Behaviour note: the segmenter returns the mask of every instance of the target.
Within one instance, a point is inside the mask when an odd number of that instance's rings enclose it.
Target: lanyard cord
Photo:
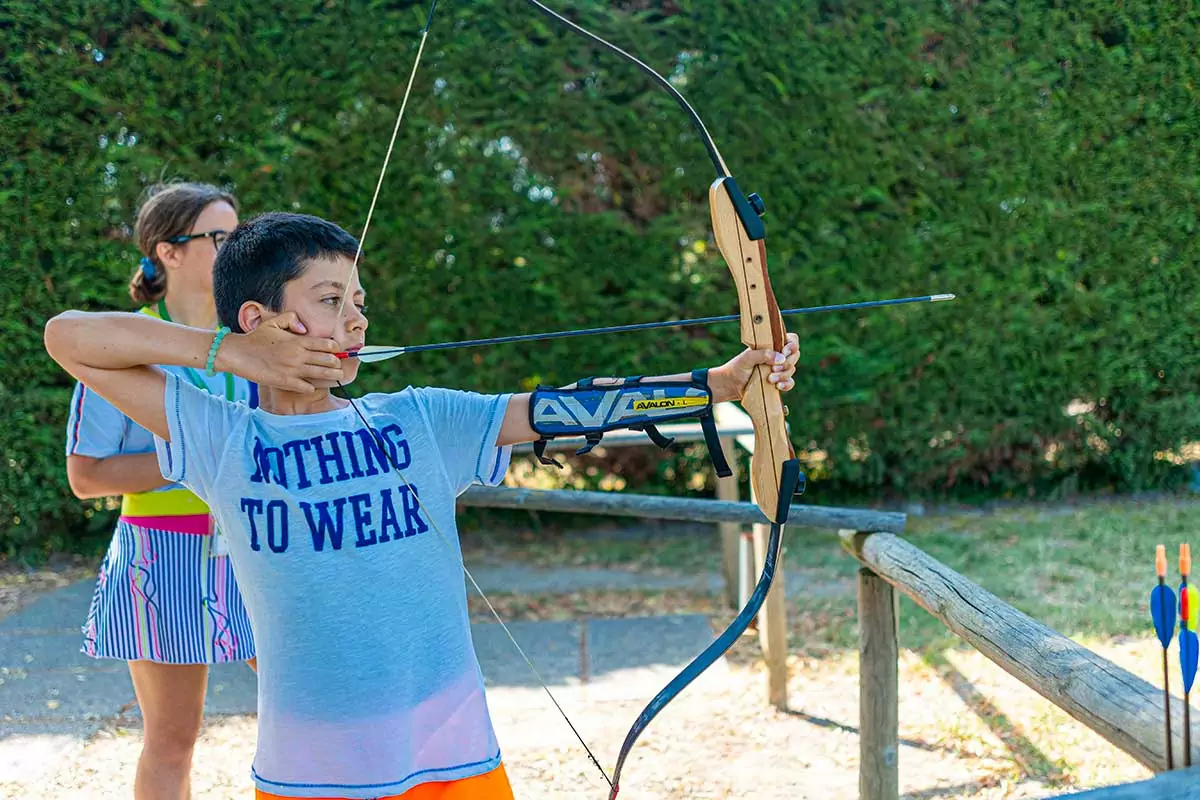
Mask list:
[[[191,367],[184,366],[182,368],[191,383],[204,391],[212,393],[207,384]],[[234,385],[232,373],[222,373],[224,377],[225,389],[225,399],[231,402],[234,400]],[[159,299],[157,306],[157,315],[165,321],[173,322],[166,307],[165,300]]]

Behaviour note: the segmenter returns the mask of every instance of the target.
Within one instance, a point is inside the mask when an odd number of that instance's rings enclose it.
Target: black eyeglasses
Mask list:
[[[198,238],[212,238],[215,249],[219,250],[229,237],[229,232],[222,230],[213,230],[205,232],[192,234],[183,234],[171,237],[165,240],[169,243],[176,244],[182,244]]]

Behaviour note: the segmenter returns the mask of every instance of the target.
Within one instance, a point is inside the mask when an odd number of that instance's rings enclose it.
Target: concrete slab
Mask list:
[[[205,715],[254,714],[257,710],[257,695],[258,685],[257,676],[251,668],[243,663],[214,665],[210,667],[205,706]]]
[[[672,575],[649,575],[628,570],[566,567],[548,569],[534,568],[511,562],[501,562],[477,566],[468,565],[481,589],[489,595],[511,593],[534,594],[549,594],[570,593],[588,590],[633,591],[685,591],[717,593],[723,591],[724,581],[720,574]],[[468,591],[473,592],[473,587],[468,581]]]
[[[245,663],[213,665],[210,669],[205,702],[205,716],[221,716],[255,714],[257,710],[257,676]],[[141,721],[140,707],[135,704],[122,715],[124,719],[132,721]]]
[[[135,696],[127,669],[102,671],[72,669],[47,671],[0,670],[0,722],[93,720],[116,715],[125,706],[134,702]]]
[[[576,684],[580,679],[580,623],[573,621],[519,621],[507,624],[509,629],[520,646],[527,653],[545,682],[550,685],[561,684]],[[479,623],[471,626],[476,651],[487,686],[540,686],[537,678],[497,623]]]
[[[79,651],[84,639],[81,633],[69,633],[17,634],[0,634],[0,669],[25,670],[63,669],[72,668],[105,670],[116,668],[127,669],[125,662],[111,659],[94,659]]]
[[[594,619],[588,621],[587,653],[588,675],[598,677],[613,671],[635,668],[665,666],[677,669],[689,662],[714,640],[715,634],[706,615],[676,615],[634,618]]]
[[[95,579],[88,579],[54,591],[40,598],[18,612],[0,620],[0,634],[55,633],[74,633],[78,636],[85,622],[95,588]]]

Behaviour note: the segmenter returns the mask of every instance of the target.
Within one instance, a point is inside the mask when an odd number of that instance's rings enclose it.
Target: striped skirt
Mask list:
[[[255,656],[253,632],[227,555],[215,552],[213,536],[172,532],[135,525],[121,518],[100,568],[96,589],[84,628],[82,652],[93,657],[181,664],[208,664],[248,660]]]

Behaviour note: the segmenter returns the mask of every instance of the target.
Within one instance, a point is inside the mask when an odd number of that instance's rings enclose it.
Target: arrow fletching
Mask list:
[[[1180,662],[1185,692],[1190,692],[1196,676],[1198,656],[1200,652],[1200,642],[1195,631],[1180,628],[1179,644]]]
[[[1187,585],[1181,588],[1180,617],[1180,626],[1194,632],[1198,632],[1200,619],[1200,598],[1195,587]]]
[[[357,358],[360,362],[369,363],[383,361],[404,354],[407,348],[390,346],[371,346],[367,345],[354,352],[343,352],[335,354],[338,358]]]
[[[1176,603],[1175,593],[1169,585],[1161,584],[1153,588],[1150,597],[1150,609],[1156,633],[1162,647],[1167,648],[1174,635],[1176,620]]]

